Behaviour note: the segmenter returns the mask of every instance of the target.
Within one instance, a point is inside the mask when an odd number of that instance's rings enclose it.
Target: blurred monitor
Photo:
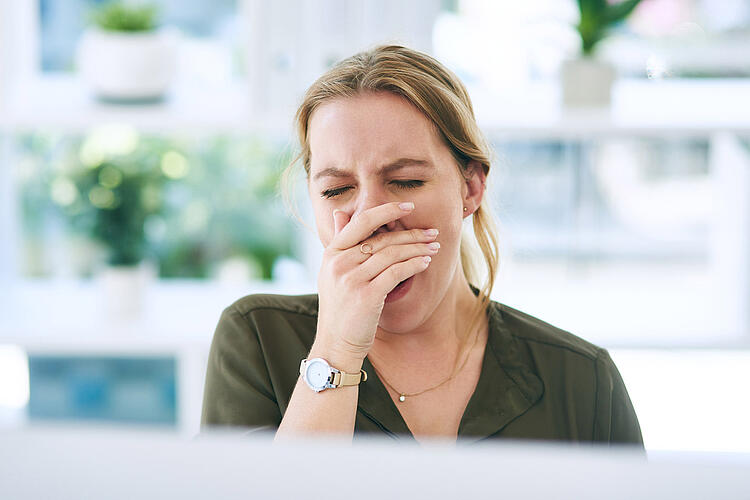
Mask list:
[[[750,498],[750,455],[678,455],[647,458],[643,452],[627,449],[510,441],[500,441],[468,446],[439,442],[420,445],[381,440],[356,440],[353,445],[331,440],[309,440],[273,445],[268,432],[238,432],[204,433],[189,441],[174,433],[60,427],[36,428],[0,434],[0,491],[2,498],[106,498],[110,499],[193,498],[466,498],[486,497],[537,499],[567,498],[594,499],[673,498],[677,499]]]

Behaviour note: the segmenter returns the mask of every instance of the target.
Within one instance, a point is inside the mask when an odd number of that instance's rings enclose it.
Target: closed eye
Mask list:
[[[394,180],[390,182],[399,188],[406,189],[412,189],[423,186],[426,181],[418,180]],[[343,186],[336,188],[328,189],[321,192],[321,197],[326,199],[330,199],[338,196],[353,188],[350,186]]]
[[[416,180],[396,181],[395,180],[391,182],[399,187],[407,189],[411,189],[419,187],[423,185],[424,181],[420,180]]]
[[[321,192],[321,197],[328,199],[335,197],[345,192],[351,188],[351,186],[344,186],[338,188],[328,189]]]

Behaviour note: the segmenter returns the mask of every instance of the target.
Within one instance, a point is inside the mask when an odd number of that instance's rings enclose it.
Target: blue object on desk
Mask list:
[[[29,367],[30,397],[28,407],[29,420],[81,420],[107,422],[168,425],[176,426],[176,363],[173,357],[122,357],[38,355],[29,354]]]

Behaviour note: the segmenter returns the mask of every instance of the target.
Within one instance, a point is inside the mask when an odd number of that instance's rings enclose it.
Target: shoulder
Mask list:
[[[204,406],[202,420],[203,424],[259,427],[264,426],[277,427],[298,378],[300,359],[305,357],[314,339],[317,316],[317,295],[288,296],[265,294],[253,294],[236,300],[224,309],[215,330],[208,357],[204,396]]]
[[[526,344],[531,348],[550,350],[575,354],[593,361],[600,357],[606,350],[567,331],[552,325],[527,313],[501,303],[493,301],[490,305],[500,317],[503,324],[514,338]]]
[[[303,295],[293,296],[262,294],[244,296],[224,309],[216,328],[213,339],[212,348],[219,353],[233,356],[242,355],[246,362],[251,362],[257,366],[266,366],[268,371],[280,370],[297,373],[299,360],[303,358],[313,343],[317,322],[317,295]]]
[[[282,315],[290,315],[317,316],[318,310],[318,295],[316,294],[289,296],[287,295],[265,294],[251,294],[237,300],[226,308],[226,312],[235,313],[246,317],[258,313],[274,313]]]
[[[530,401],[541,401],[536,411],[555,416],[550,425],[577,423],[578,428],[559,428],[560,435],[577,436],[597,441],[635,443],[642,447],[642,438],[637,417],[621,376],[607,350],[520,310],[493,301],[489,312],[495,341],[503,365]]]
[[[259,342],[268,348],[271,344],[288,345],[296,342],[309,348],[313,341],[317,322],[318,296],[313,294],[292,296],[267,294],[253,294],[238,299],[223,310],[214,337],[214,342],[221,344],[226,343],[245,344]]]

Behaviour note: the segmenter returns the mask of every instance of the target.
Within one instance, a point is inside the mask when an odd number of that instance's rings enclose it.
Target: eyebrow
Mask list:
[[[429,161],[421,159],[409,158],[400,158],[382,166],[378,170],[378,174],[390,173],[391,172],[408,166],[427,167],[431,167],[432,165]],[[334,167],[328,167],[315,174],[312,180],[317,180],[322,177],[347,177],[351,175],[351,172]]]

